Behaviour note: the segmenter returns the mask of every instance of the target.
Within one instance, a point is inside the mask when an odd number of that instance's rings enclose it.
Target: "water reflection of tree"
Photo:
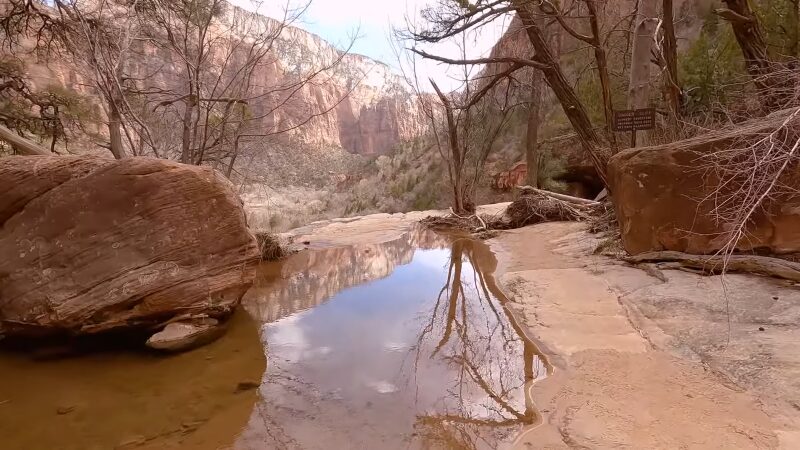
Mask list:
[[[415,368],[419,368],[420,359],[426,357],[442,360],[456,372],[455,381],[446,389],[436,413],[427,412],[417,417],[416,431],[428,447],[463,448],[467,449],[494,448],[501,442],[509,439],[522,428],[536,424],[540,418],[527,392],[530,385],[549,370],[545,360],[498,298],[502,296],[491,275],[493,259],[487,247],[471,240],[457,239],[452,245],[446,282],[439,294],[433,309],[418,338]]]

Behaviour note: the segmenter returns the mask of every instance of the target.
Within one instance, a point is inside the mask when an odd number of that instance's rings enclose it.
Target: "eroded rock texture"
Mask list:
[[[0,158],[0,334],[24,336],[77,335],[133,328],[154,328],[177,316],[205,314],[222,318],[231,312],[253,280],[258,251],[254,236],[249,232],[240,201],[229,182],[211,169],[146,158],[134,158],[117,161],[68,157],[33,156]]]
[[[719,219],[714,210],[723,201],[727,201],[731,183],[723,183],[707,157],[710,153],[727,148],[732,145],[740,147],[754,137],[763,137],[776,129],[789,115],[782,111],[767,118],[748,122],[735,129],[716,131],[687,140],[656,147],[626,150],[613,157],[608,166],[614,204],[625,249],[633,255],[648,251],[672,250],[695,254],[712,254],[722,249],[730,238],[731,224]],[[782,194],[769,196],[754,212],[746,230],[746,236],[738,242],[737,251],[771,254],[786,254],[800,252],[800,196],[786,193],[800,188],[800,170],[796,167],[788,169],[778,182]],[[735,202],[728,202],[728,207],[736,207]]]

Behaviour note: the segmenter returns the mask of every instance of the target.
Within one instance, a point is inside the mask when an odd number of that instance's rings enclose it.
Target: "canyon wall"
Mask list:
[[[229,4],[213,26],[213,32],[252,42],[256,34],[280,30],[268,55],[256,72],[252,81],[257,99],[249,104],[257,113],[269,111],[261,121],[263,129],[291,129],[286,135],[294,146],[339,147],[351,153],[363,155],[379,155],[389,153],[394,145],[419,134],[424,122],[413,92],[402,77],[385,64],[357,54],[345,53],[316,35],[292,26],[283,26],[276,20],[261,15],[253,19],[250,13]],[[185,71],[184,62],[171,52],[145,42],[133,51],[134,55],[126,63],[126,72],[136,79],[138,89],[159,90],[173,96],[187,91],[183,77]],[[81,67],[65,58],[54,57],[47,59],[27,61],[29,75],[39,87],[55,84],[66,86],[92,97],[93,90]],[[225,46],[231,42],[221,39],[210,48],[209,61],[222,65],[227,55]],[[169,120],[154,120],[157,133],[176,133],[181,124]],[[243,55],[234,55],[228,67],[236,67],[245,60]],[[317,71],[321,72],[301,87],[298,82]],[[98,100],[96,109],[100,117],[104,115]],[[97,127],[96,132],[103,133],[103,127]],[[277,103],[280,107],[269,113]]]

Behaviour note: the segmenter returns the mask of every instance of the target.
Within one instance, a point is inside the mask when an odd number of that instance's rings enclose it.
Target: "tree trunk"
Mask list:
[[[696,255],[673,251],[659,251],[639,254],[626,258],[627,262],[638,263],[650,262],[659,263],[677,263],[684,267],[696,268],[709,273],[722,273],[723,269],[728,272],[737,272],[752,273],[800,282],[800,264],[791,261],[769,257],[753,255]]]
[[[800,58],[800,0],[791,0],[791,10],[789,14],[789,20],[791,28],[790,31],[790,45],[788,51],[793,58]]]
[[[539,168],[538,135],[540,124],[542,93],[541,85],[542,81],[541,72],[537,70],[532,70],[530,96],[528,108],[528,119],[527,123],[525,152],[527,171],[527,183],[531,186],[539,188]]]
[[[193,114],[194,116],[195,104],[193,94],[190,94],[184,102],[185,108],[182,125],[181,158],[181,162],[188,165],[192,160],[191,150],[192,132],[192,125],[194,121]]]
[[[613,106],[610,75],[609,74],[607,56],[600,34],[600,25],[595,0],[584,0],[589,14],[589,19],[592,32],[594,53],[603,96],[604,114],[608,139],[611,141],[612,147],[616,148],[616,138],[613,129]]]
[[[43,147],[15,133],[11,130],[0,124],[0,140],[1,140],[7,143],[18,153],[22,155],[52,155],[52,153]]]
[[[771,64],[769,59],[766,42],[760,27],[758,19],[750,7],[749,0],[723,0],[727,7],[717,10],[718,14],[730,23],[747,65],[748,72],[754,77],[762,76],[764,71],[769,69]]]
[[[773,70],[773,63],[770,59],[766,42],[757,17],[750,7],[750,0],[723,0],[727,7],[716,10],[717,14],[730,23],[744,58],[747,71],[753,79],[756,86],[761,92],[762,104],[767,110],[780,109],[783,105],[782,99],[785,95],[785,82],[778,77],[771,74]]]
[[[235,162],[238,156],[239,148],[239,138],[237,137],[234,141],[234,148],[233,153],[230,159],[226,172],[226,177],[230,180]]]
[[[458,137],[458,130],[450,100],[439,88],[435,82],[431,79],[431,83],[441,102],[445,110],[445,116],[447,125],[448,139],[448,144],[451,154],[452,179],[454,194],[454,202],[453,207],[456,214],[461,214],[467,212],[465,207],[463,181],[463,158]]]
[[[673,129],[677,126],[677,122],[681,115],[680,106],[681,90],[678,77],[677,54],[677,44],[674,25],[674,13],[673,0],[663,0],[663,19],[664,39],[663,50],[666,67],[666,73],[664,77],[664,86],[667,103],[670,109]]]
[[[108,127],[110,140],[110,149],[115,159],[122,159],[126,157],[126,154],[123,145],[121,130],[121,117],[117,108],[113,102],[110,102],[109,107]]]
[[[629,90],[628,103],[629,109],[641,109],[650,107],[650,71],[653,35],[656,26],[652,19],[657,16],[655,0],[639,0],[632,33],[632,51]],[[646,146],[649,142],[647,133],[639,130],[636,134],[636,144]]]
[[[604,185],[608,187],[605,162],[600,159],[596,150],[601,144],[600,139],[593,127],[586,110],[573,88],[564,75],[558,62],[554,57],[547,43],[542,29],[536,22],[536,13],[532,9],[532,3],[526,0],[514,0],[513,5],[526,30],[528,37],[535,52],[534,60],[547,66],[547,68],[541,70],[547,83],[553,91],[580,140],[583,147],[592,161],[598,174]]]

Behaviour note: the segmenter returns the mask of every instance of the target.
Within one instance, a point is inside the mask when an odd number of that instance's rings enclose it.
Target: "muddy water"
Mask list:
[[[491,274],[496,264],[487,246],[467,239],[442,237],[425,231],[416,231],[387,244],[311,251],[299,254],[280,264],[263,265],[257,286],[246,295],[245,307],[261,324],[261,341],[267,350],[268,366],[259,391],[261,397],[236,447],[281,449],[418,448],[507,448],[524,427],[534,426],[540,418],[526,390],[549,372],[545,361],[505,309]]]
[[[533,427],[541,419],[527,392],[535,381],[548,375],[550,367],[503,306],[503,298],[492,277],[496,263],[487,246],[474,241],[417,230],[393,241],[382,244],[305,251],[281,263],[261,265],[256,285],[246,295],[243,311],[234,316],[228,334],[212,345],[170,358],[146,353],[102,353],[45,362],[20,354],[0,353],[0,449],[108,449],[112,448],[187,449],[461,449],[508,448],[523,429]]]
[[[77,450],[125,448],[170,449],[174,448],[207,449],[229,448],[246,425],[258,399],[256,390],[236,391],[239,383],[260,380],[266,367],[263,349],[258,346],[259,338],[257,325],[246,313],[240,312],[233,317],[228,333],[216,342],[191,352],[169,357],[133,352],[100,353],[64,359],[44,361],[18,354],[0,353],[0,449],[18,450],[53,449]]]

